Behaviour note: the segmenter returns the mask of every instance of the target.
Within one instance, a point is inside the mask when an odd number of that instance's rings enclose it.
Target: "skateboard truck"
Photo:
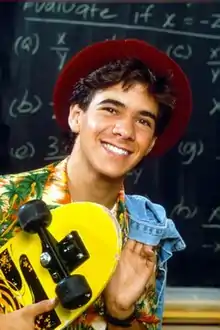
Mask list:
[[[80,237],[76,231],[73,231],[67,235],[61,242],[56,242],[52,236],[48,231],[47,233],[50,237],[49,247],[45,243],[47,238],[42,238],[43,251],[40,257],[40,262],[43,267],[48,269],[53,279],[56,284],[61,278],[61,276],[57,270],[56,260],[52,258],[50,250],[51,246],[56,249],[56,252],[59,256],[59,260],[63,260],[62,261],[68,273],[70,273],[85,261],[89,258],[89,254],[84,245]]]
[[[58,242],[55,239],[46,228],[49,226],[52,220],[52,216],[46,204],[41,200],[32,200],[21,206],[18,212],[18,218],[22,229],[27,232],[32,234],[36,233],[39,235],[42,245],[43,251],[40,257],[40,262],[42,266],[48,270],[53,280],[57,285],[55,291],[62,306],[67,309],[73,309],[78,308],[86,304],[90,299],[92,295],[92,292],[90,287],[84,276],[79,274],[69,275],[72,271],[90,257],[80,237],[76,231],[70,232],[62,241]]]

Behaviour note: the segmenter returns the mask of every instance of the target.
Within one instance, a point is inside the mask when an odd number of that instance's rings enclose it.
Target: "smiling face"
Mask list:
[[[144,156],[148,154],[154,145],[156,139],[155,134],[155,130],[158,113],[158,105],[154,98],[147,92],[147,87],[139,83],[133,85],[128,89],[123,89],[121,83],[96,92],[86,111],[81,110],[78,105],[71,106],[69,117],[69,125],[72,131],[78,134],[74,147],[80,152],[80,157],[81,161],[85,161],[90,170],[108,177],[116,179],[122,178],[141,161]]]

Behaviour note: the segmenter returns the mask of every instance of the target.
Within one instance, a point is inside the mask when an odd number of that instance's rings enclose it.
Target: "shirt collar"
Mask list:
[[[56,164],[53,168],[48,179],[48,187],[47,192],[48,196],[51,196],[52,202],[56,204],[64,204],[69,203],[71,202],[71,198],[68,186],[68,182],[67,167],[68,157]],[[115,214],[118,214],[122,205],[125,207],[125,194],[124,187],[123,185],[121,189],[119,192],[118,196],[114,210]]]

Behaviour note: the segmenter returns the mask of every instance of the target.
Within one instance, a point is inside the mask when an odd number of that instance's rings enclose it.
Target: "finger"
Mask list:
[[[153,250],[153,247],[148,245],[144,245],[142,246],[142,250],[141,252],[142,256],[149,260],[150,259],[151,261],[155,260],[155,254]]]
[[[154,247],[153,246],[145,244],[143,244],[142,247],[142,252],[146,254],[153,253],[154,253],[154,249],[153,251]]]
[[[57,306],[58,301],[55,297],[55,299],[45,300],[39,302],[35,304],[30,305],[26,307],[24,307],[23,312],[29,316],[34,317],[35,317],[40,314],[51,311],[53,309]]]
[[[130,249],[130,250],[134,251],[135,246],[136,242],[135,240],[128,239],[126,243],[124,248],[126,249]]]
[[[144,257],[141,252],[142,252],[143,244],[139,242],[136,242],[135,246],[134,247],[134,252],[138,254],[143,256]]]

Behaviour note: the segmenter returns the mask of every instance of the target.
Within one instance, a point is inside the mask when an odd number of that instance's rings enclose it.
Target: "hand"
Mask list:
[[[58,302],[54,299],[55,300],[44,300],[38,303],[34,304],[28,306],[12,312],[7,314],[0,314],[0,329],[3,330],[15,330],[19,329],[26,330],[34,330],[35,328],[35,317],[45,312],[48,312],[56,307],[57,303]]]
[[[156,258],[151,246],[145,245],[132,240],[128,240],[121,254],[116,270],[108,284],[104,292],[104,298],[107,311],[114,317],[120,318],[122,319],[127,317],[132,314],[136,302],[144,292],[145,288],[154,272],[156,262]]]

